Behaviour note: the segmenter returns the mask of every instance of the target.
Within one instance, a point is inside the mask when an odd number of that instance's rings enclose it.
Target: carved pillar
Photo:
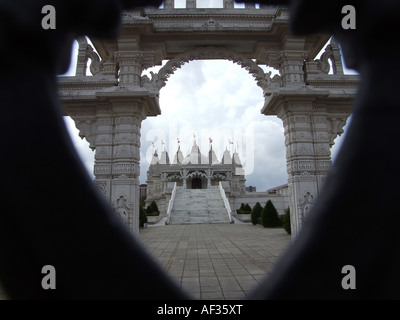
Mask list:
[[[325,178],[331,166],[331,157],[330,148],[333,143],[334,138],[343,131],[342,129],[346,121],[348,114],[344,113],[336,114],[324,105],[318,104],[314,102],[315,98],[309,99],[302,97],[302,99],[293,99],[287,98],[285,102],[281,106],[277,114],[279,118],[283,120],[284,128],[288,177],[288,184],[290,199],[290,203],[292,235],[296,236],[307,216],[307,214],[323,188]]]
[[[96,129],[95,148],[96,146],[94,171],[95,177],[95,183],[120,216],[122,220],[127,223],[128,227],[135,232],[138,232],[139,188],[140,160],[140,133],[141,123],[146,117],[144,106],[139,101],[119,99],[115,101],[111,100],[112,104],[105,106],[98,106],[96,110]],[[121,216],[122,212],[127,216]]]
[[[303,69],[304,61],[304,56],[301,54],[297,55],[292,55],[285,53],[282,56],[282,60],[280,70],[281,75],[284,86],[294,86],[298,87],[304,84],[304,73]]]
[[[95,145],[96,149],[95,154],[94,172],[95,178],[95,183],[99,188],[109,202],[113,201],[111,195],[112,159],[113,146],[114,132],[114,119],[112,115],[112,107],[109,105],[101,105],[96,108],[96,128],[95,132],[96,136],[95,141]]]
[[[138,231],[139,213],[139,195],[140,155],[140,133],[141,123],[146,117],[143,106],[139,102],[118,100],[113,102],[113,110],[115,126],[114,133],[111,178],[112,179],[111,200],[113,204],[121,197],[127,200],[128,214],[128,225],[131,230]]]
[[[119,85],[124,87],[135,86],[140,86],[141,82],[142,65],[142,61],[143,55],[140,51],[129,51],[127,52],[120,52],[118,55],[119,64],[120,68],[119,81]]]

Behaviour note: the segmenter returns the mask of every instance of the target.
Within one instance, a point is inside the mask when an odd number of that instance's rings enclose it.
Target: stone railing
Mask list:
[[[164,224],[169,224],[171,213],[174,203],[174,201],[176,193],[177,186],[176,181],[172,190],[171,197],[168,204],[167,212],[167,216],[166,223]]]
[[[232,213],[230,205],[225,193],[225,190],[223,188],[221,183],[219,184],[219,188],[221,195],[221,196],[223,200],[225,208],[226,208],[230,223],[231,222],[233,222]]]

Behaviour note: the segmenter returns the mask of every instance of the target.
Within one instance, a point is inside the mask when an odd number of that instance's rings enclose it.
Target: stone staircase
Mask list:
[[[230,223],[229,217],[222,198],[220,191],[218,187],[212,187],[209,189],[184,189],[181,187],[177,187],[173,207],[170,216],[169,224],[201,224],[224,223]]]

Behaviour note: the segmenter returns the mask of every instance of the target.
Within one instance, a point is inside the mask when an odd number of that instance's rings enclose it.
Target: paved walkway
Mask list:
[[[207,225],[181,225],[151,226],[145,229],[141,229],[139,235],[141,240],[160,264],[178,283],[184,289],[197,299],[216,299],[220,300],[227,299],[243,299],[252,289],[271,269],[275,261],[290,241],[290,236],[282,229],[267,229],[249,224],[209,224]]]

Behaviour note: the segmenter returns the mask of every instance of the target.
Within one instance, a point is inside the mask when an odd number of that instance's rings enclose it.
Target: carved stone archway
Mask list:
[[[328,35],[314,35],[296,38],[290,34],[288,9],[277,6],[263,6],[259,9],[249,6],[244,9],[234,9],[231,1],[224,1],[224,8],[198,10],[190,4],[186,9],[174,9],[173,2],[167,1],[165,9],[148,9],[125,12],[122,16],[123,25],[120,38],[112,41],[91,39],[98,56],[84,40],[80,41],[76,77],[59,77],[60,95],[67,114],[74,119],[81,136],[86,138],[95,152],[95,182],[110,202],[117,207],[117,201],[123,193],[129,216],[127,220],[130,230],[138,232],[139,203],[140,141],[141,122],[148,116],[160,115],[159,91],[174,72],[187,62],[199,59],[223,59],[232,61],[248,71],[263,90],[265,103],[261,112],[266,115],[275,115],[282,119],[284,127],[292,228],[292,234],[297,234],[303,222],[304,196],[310,193],[315,201],[321,191],[325,177],[331,166],[330,149],[337,135],[342,132],[358,87],[358,77],[343,74],[339,47],[333,40],[319,60],[315,58],[329,40]],[[144,69],[161,64],[164,59],[169,62],[150,78],[141,75]],[[261,69],[260,64],[271,66],[280,72],[273,77]],[[85,76],[87,59],[92,60],[93,76]],[[329,59],[332,63],[335,74],[329,74]]]
[[[180,69],[184,65],[195,60],[228,60],[240,66],[250,73],[254,78],[257,84],[263,91],[264,95],[268,95],[269,91],[274,87],[281,86],[281,78],[277,75],[271,80],[271,73],[265,73],[263,69],[255,62],[244,55],[222,47],[198,47],[190,51],[178,55],[169,61],[161,68],[157,74],[152,73],[152,78],[148,80],[147,76],[142,77],[142,84],[155,91],[158,91],[165,86],[170,76],[174,74],[176,70]]]

